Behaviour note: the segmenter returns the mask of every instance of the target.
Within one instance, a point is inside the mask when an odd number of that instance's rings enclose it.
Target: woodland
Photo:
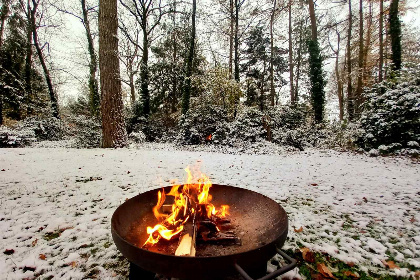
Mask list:
[[[163,187],[181,182],[187,166],[196,164],[216,186],[261,194],[287,213],[280,220],[270,208],[267,214],[282,222],[285,242],[281,249],[297,261],[296,267],[275,279],[306,279],[417,280],[420,276],[420,173],[419,168],[420,132],[420,4],[414,0],[200,0],[0,0],[0,279],[126,279],[130,277],[130,265],[111,235],[111,221],[116,209],[132,198],[155,190],[157,203],[149,213],[157,218],[161,207],[183,212],[184,223],[197,205],[208,212],[200,223],[212,224],[213,213],[203,204],[194,201],[180,211],[175,200],[173,205],[165,205]],[[267,264],[267,274],[287,265],[285,259],[276,254]],[[189,257],[195,244],[195,213],[190,222]],[[244,201],[240,212],[257,211],[253,201]],[[258,220],[247,227],[261,233]],[[167,280],[155,270],[151,278]],[[206,202],[213,195],[207,182]],[[225,236],[237,238],[244,231]],[[213,235],[220,231],[214,222]],[[152,232],[148,238],[161,238]],[[174,239],[181,238],[181,227]],[[260,266],[265,270],[265,258]]]
[[[271,143],[297,150],[313,147],[349,149],[373,155],[402,154],[414,157],[418,156],[419,138],[419,104],[420,38],[418,26],[404,23],[402,19],[406,14],[418,10],[416,1],[317,1],[277,0],[260,3],[242,0],[190,2],[144,0],[96,1],[56,1],[38,0],[28,1],[4,0],[1,8],[0,59],[0,146],[5,147],[27,146],[42,141],[55,141],[56,145],[71,147],[118,147],[147,142],[161,142],[179,145],[212,145],[216,147],[239,147]],[[53,49],[61,44],[54,36],[59,32],[71,38],[72,32],[62,27],[70,25],[79,25],[79,56],[71,61],[60,62]],[[77,77],[68,87],[64,77]],[[71,39],[64,49],[71,49]]]

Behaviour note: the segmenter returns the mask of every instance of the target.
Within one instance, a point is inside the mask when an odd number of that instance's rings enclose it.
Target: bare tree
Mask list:
[[[355,111],[355,115],[358,116],[360,111],[361,99],[362,94],[363,78],[363,69],[364,63],[363,65],[364,49],[364,40],[363,36],[364,26],[363,21],[364,23],[363,10],[363,1],[359,0],[359,44],[358,65],[358,69],[357,73],[358,77],[357,80],[357,85],[355,101],[355,108],[354,106]]]
[[[383,0],[378,0],[380,1],[380,5],[379,24],[379,82],[382,82],[383,80],[383,45],[384,47],[383,40],[383,12],[384,14],[383,5]]]
[[[354,117],[354,99],[352,87],[352,81],[351,76],[352,72],[351,57],[351,52],[352,22],[352,15],[351,0],[348,0],[348,6],[349,12],[348,25],[347,46],[347,74],[348,72],[347,79],[347,103],[348,117],[350,121],[353,121]]]
[[[39,5],[42,0],[32,0],[32,4],[28,1],[28,14],[30,22],[29,23],[32,33],[33,43],[36,49],[38,56],[40,62],[42,67],[47,85],[51,103],[52,115],[56,118],[60,118],[59,114],[59,110],[57,96],[54,90],[49,70],[46,64],[45,59],[43,52],[43,48],[47,45],[45,44],[41,47],[39,43],[38,34],[38,28],[40,27],[40,23],[39,23],[42,19],[43,13],[39,13],[38,10]]]
[[[288,38],[289,40],[289,62],[290,92],[290,100],[292,105],[296,104],[294,85],[294,74],[293,69],[294,71],[293,58],[293,51],[292,30],[292,0],[289,0],[289,9],[288,13],[289,17],[288,16],[289,22]]]
[[[270,94],[271,106],[274,106],[275,102],[275,95],[274,76],[274,48],[273,27],[275,19],[275,18],[277,6],[277,1],[273,0],[273,4],[270,19]]]
[[[189,40],[189,47],[187,61],[186,75],[184,83],[182,110],[182,113],[185,114],[188,112],[189,108],[190,97],[191,91],[191,79],[193,67],[193,61],[195,49],[196,26],[196,0],[193,0],[192,13],[192,19],[191,34]]]
[[[161,0],[120,0],[120,2],[136,20],[142,30],[143,39],[143,43],[141,47],[142,53],[142,61],[140,69],[140,77],[141,83],[140,87],[142,102],[142,114],[147,117],[150,113],[150,104],[149,81],[149,71],[148,67],[149,55],[149,49],[152,39],[152,33],[160,23],[163,16],[171,11],[166,9],[167,5],[162,5]],[[129,32],[123,31],[128,36],[129,36]]]
[[[118,38],[117,33],[118,29],[117,6],[117,0],[101,0],[99,4],[99,62],[101,90],[102,104],[101,108],[102,124],[102,146],[106,148],[121,147],[126,145],[127,141],[127,136],[123,114],[123,107],[119,64],[118,51]]]

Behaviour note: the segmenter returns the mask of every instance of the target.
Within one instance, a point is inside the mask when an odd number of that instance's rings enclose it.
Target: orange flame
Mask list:
[[[161,238],[168,240],[170,240],[182,232],[184,225],[189,219],[191,215],[195,213],[206,217],[210,219],[214,216],[217,217],[226,217],[229,213],[229,205],[222,205],[217,211],[215,206],[210,203],[212,197],[209,193],[212,184],[209,178],[200,172],[198,176],[194,176],[188,166],[185,170],[187,173],[187,181],[180,190],[181,185],[174,185],[169,192],[170,193],[165,194],[164,190],[158,192],[158,199],[157,203],[153,208],[154,215],[159,222],[159,223],[152,227],[148,226],[147,229],[148,238],[144,245],[150,244],[152,245],[158,243]],[[174,197],[174,201],[171,207],[171,213],[167,215],[159,212],[168,196]]]
[[[207,136],[206,139],[207,141],[211,141],[212,139],[212,134],[211,134]]]

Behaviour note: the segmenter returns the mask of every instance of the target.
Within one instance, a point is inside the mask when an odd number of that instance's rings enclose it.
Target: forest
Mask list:
[[[337,147],[368,152],[373,155],[395,153],[417,156],[419,139],[419,30],[417,25],[401,21],[405,14],[418,10],[415,1],[316,1],[267,1],[261,4],[243,0],[191,3],[172,1],[119,1],[115,10],[117,21],[112,24],[104,19],[104,34],[112,31],[118,40],[110,45],[102,40],[98,1],[20,1],[4,0],[1,9],[1,64],[0,117],[2,146],[20,146],[43,140],[65,140],[66,145],[74,147],[118,147],[146,141],[196,145],[205,144],[235,147],[269,142],[302,150],[306,147]],[[61,61],[56,53],[61,42],[53,37],[64,33],[69,42],[65,49],[71,49],[72,44],[79,45],[77,58]],[[101,60],[101,49],[111,46],[118,55],[114,60],[104,54]],[[72,43],[69,25],[78,25],[78,43]]]
[[[249,280],[253,279],[314,280],[418,280],[420,276],[420,168],[420,2],[415,0],[80,0],[0,0],[0,278],[9,280],[36,279],[68,279]]]

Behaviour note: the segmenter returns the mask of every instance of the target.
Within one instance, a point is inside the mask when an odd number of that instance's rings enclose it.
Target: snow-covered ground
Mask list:
[[[208,175],[214,183],[234,185],[250,189],[264,194],[279,202],[286,210],[289,216],[289,237],[285,245],[285,249],[304,246],[318,252],[324,252],[346,263],[354,262],[361,270],[394,275],[414,276],[415,270],[420,270],[420,171],[419,164],[409,159],[397,158],[371,158],[364,155],[315,150],[300,152],[288,152],[278,155],[225,154],[213,152],[181,151],[163,145],[156,148],[121,149],[115,150],[96,149],[84,150],[58,148],[54,149],[42,148],[0,149],[0,279],[30,279],[37,275],[42,279],[80,279],[93,276],[102,279],[122,278],[128,267],[113,243],[110,232],[110,221],[113,211],[126,199],[145,191],[167,185],[174,178],[185,179],[184,167],[200,162],[202,172]],[[407,268],[388,270],[382,262],[391,258],[401,267],[415,267],[414,271]]]

